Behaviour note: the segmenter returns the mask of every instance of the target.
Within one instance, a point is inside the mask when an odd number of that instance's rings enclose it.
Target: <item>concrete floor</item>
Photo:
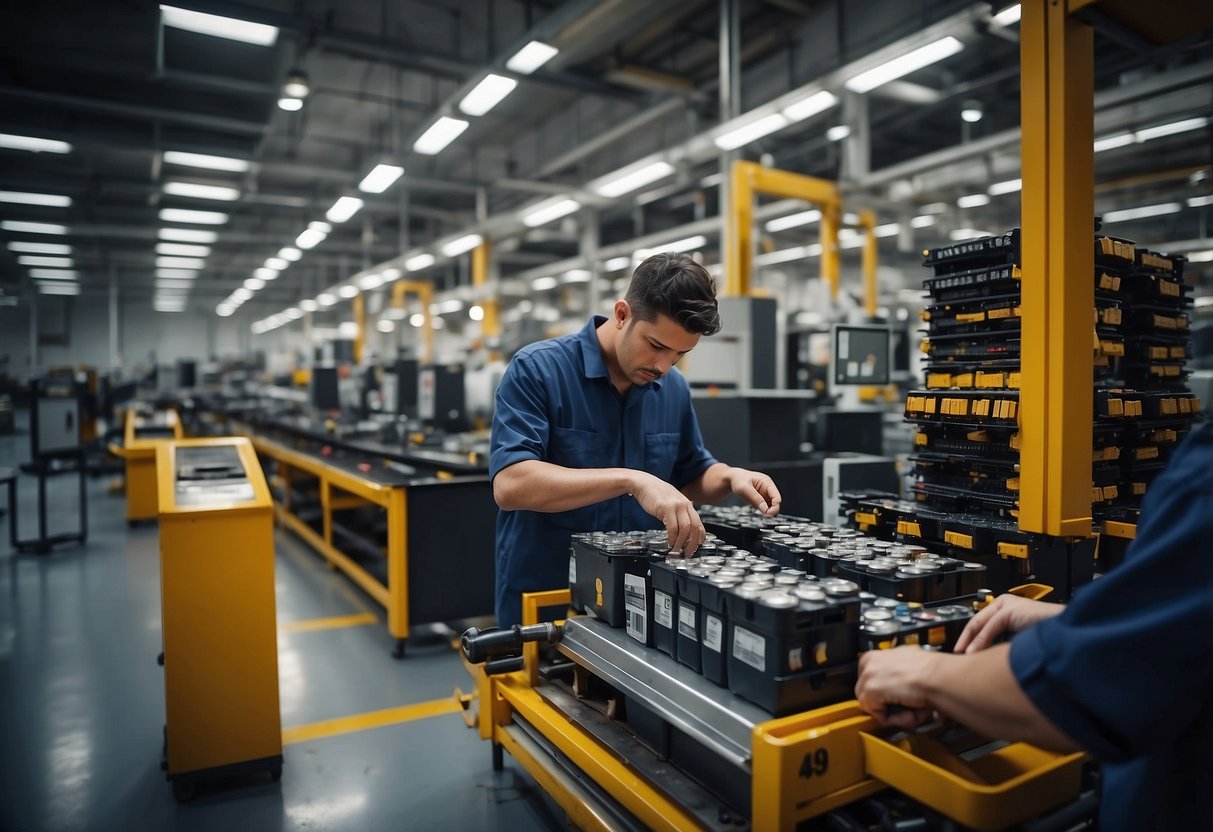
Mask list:
[[[71,832],[78,830],[440,830],[564,830],[564,815],[507,756],[504,772],[491,771],[490,748],[453,713],[286,745],[282,781],[274,785],[263,775],[203,788],[193,803],[178,805],[160,767],[164,713],[163,671],[155,661],[161,645],[157,526],[126,527],[123,496],[106,492],[110,477],[90,478],[88,543],[63,545],[46,555],[10,553],[6,515],[0,524],[0,830]],[[276,598],[279,623],[371,612],[378,623],[306,632],[278,632],[282,724],[284,728],[451,697],[455,685],[468,689],[469,680],[445,631],[410,640],[408,657],[393,661],[383,610],[288,532],[276,532]],[[51,533],[76,527],[76,478],[70,474],[51,479],[48,500]],[[36,533],[36,479],[25,474],[19,481],[21,537]],[[28,458],[29,435],[0,436],[0,466],[14,466]]]

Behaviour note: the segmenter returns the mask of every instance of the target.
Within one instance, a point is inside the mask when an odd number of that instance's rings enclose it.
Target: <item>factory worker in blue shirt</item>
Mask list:
[[[704,447],[687,382],[674,365],[706,336],[721,329],[713,281],[706,270],[686,255],[663,253],[650,256],[636,268],[625,297],[615,302],[610,317],[594,316],[580,332],[529,345],[514,355],[497,390],[491,442],[490,471],[497,506],[497,618],[501,627],[520,623],[521,593],[566,587],[570,534],[588,531],[666,529],[670,546],[689,556],[705,539],[705,530],[693,504],[720,501],[734,493],[770,517],[778,513],[781,497],[770,476],[717,462]]]
[[[1084,750],[1104,763],[1099,830],[1213,830],[1213,422],[1194,428],[1146,495],[1137,534],[1122,565],[1080,590],[1066,607],[1004,595],[974,617],[958,641],[956,654],[929,653],[912,646],[863,654],[856,693],[861,705],[881,722],[909,729],[934,711],[992,738],[1026,741],[1056,751]],[[1003,634],[1014,634],[1010,643],[993,644]]]

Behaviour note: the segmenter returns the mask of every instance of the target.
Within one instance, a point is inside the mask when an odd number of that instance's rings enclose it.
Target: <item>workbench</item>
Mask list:
[[[181,423],[175,410],[169,409],[144,413],[131,409],[126,411],[122,444],[111,443],[107,450],[124,460],[124,483],[126,502],[126,519],[129,525],[144,520],[155,520],[158,516],[158,500],[156,462],[157,448],[166,442],[184,438]]]

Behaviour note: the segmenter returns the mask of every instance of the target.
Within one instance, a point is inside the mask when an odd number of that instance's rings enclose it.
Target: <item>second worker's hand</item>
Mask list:
[[[894,649],[868,651],[860,655],[858,679],[854,693],[862,709],[873,715],[882,726],[890,726],[910,730],[933,718],[935,712],[927,698],[922,680],[930,674],[932,665],[940,654],[924,651],[914,646],[902,646]]]
[[[686,557],[690,557],[703,542],[706,536],[706,530],[692,502],[680,491],[661,479],[646,473],[637,472],[637,480],[629,492],[646,512],[661,521],[667,531],[667,540],[671,549],[679,551]]]
[[[978,612],[969,622],[958,639],[954,649],[954,653],[972,653],[988,648],[1001,635],[1018,633],[1038,622],[1061,613],[1065,605],[1032,600],[1009,594],[1005,594],[998,597],[990,604]]]

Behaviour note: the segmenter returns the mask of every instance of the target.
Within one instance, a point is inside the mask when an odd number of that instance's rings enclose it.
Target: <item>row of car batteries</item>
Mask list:
[[[984,567],[932,555],[921,548],[868,539],[853,531],[789,517],[763,530],[752,552],[711,535],[690,559],[669,551],[665,531],[573,534],[570,558],[570,581],[574,609],[589,613],[607,625],[626,628],[627,634],[778,716],[852,698],[859,651],[911,644],[949,650],[972,615],[975,600],[987,598]]]
[[[911,392],[906,399],[905,418],[916,424],[913,494],[926,511],[923,522],[934,524],[933,510],[949,517],[987,518],[996,527],[1014,527],[1018,513],[1019,414],[1021,311],[1020,230],[926,251],[924,263],[934,271],[924,282],[930,300],[922,315],[927,322],[925,388]],[[1183,261],[1096,233],[1093,325],[1094,385],[1092,500],[1095,518],[1122,517],[1125,509],[1137,507],[1149,481],[1160,469],[1200,408],[1185,386],[1184,362],[1189,354],[1188,322],[1189,288],[1183,284]],[[981,536],[955,530],[958,539]]]

